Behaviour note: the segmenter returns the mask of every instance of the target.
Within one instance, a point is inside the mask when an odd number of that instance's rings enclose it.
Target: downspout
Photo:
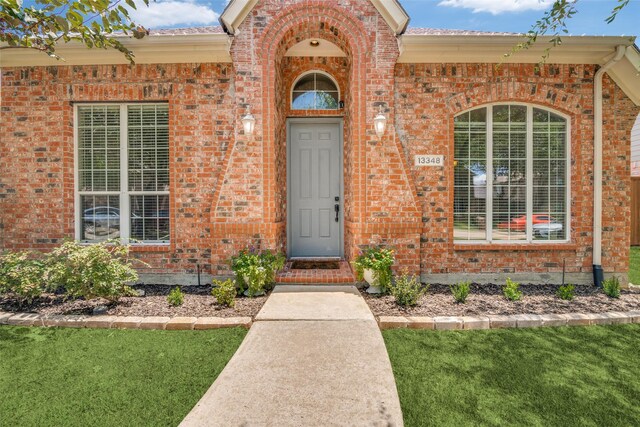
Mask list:
[[[596,73],[594,77],[594,202],[593,247],[593,276],[595,285],[601,288],[604,277],[602,266],[602,165],[603,160],[602,151],[603,132],[602,127],[603,123],[602,88],[602,81],[604,73],[612,66],[622,59],[626,51],[626,46],[619,44],[616,48],[615,56],[602,66]]]

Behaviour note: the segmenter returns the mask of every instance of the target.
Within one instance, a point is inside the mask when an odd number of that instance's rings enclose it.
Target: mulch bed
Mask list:
[[[97,299],[88,301],[83,299],[73,300],[65,300],[63,295],[45,294],[30,305],[19,307],[16,300],[0,296],[0,310],[10,312],[31,312],[43,315],[58,314],[77,314],[92,315],[94,307],[107,305],[108,309],[105,315],[134,316],[165,316],[170,317],[179,316],[202,317],[255,317],[264,304],[268,295],[251,298],[240,296],[236,298],[235,308],[230,308],[217,304],[215,297],[211,296],[211,286],[184,286],[180,288],[184,294],[184,302],[182,306],[174,307],[167,302],[167,295],[174,286],[154,285],[134,286],[138,290],[144,290],[145,295],[138,297],[122,297],[118,303],[110,305],[107,300]]]
[[[492,315],[533,314],[598,313],[612,311],[621,311],[640,310],[640,293],[623,290],[620,299],[612,299],[603,294],[601,290],[591,286],[576,286],[575,300],[565,301],[555,296],[558,285],[524,285],[520,287],[524,295],[522,300],[514,302],[506,300],[502,293],[501,285],[481,285],[473,284],[468,298],[465,304],[457,304],[454,300],[448,285],[431,285],[427,293],[421,297],[417,306],[405,308],[397,305],[393,297],[388,295],[382,296],[374,296],[362,291],[364,297],[374,315],[379,316],[469,316]]]

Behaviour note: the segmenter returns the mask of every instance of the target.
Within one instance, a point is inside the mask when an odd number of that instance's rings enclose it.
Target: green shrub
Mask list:
[[[255,265],[251,265],[244,269],[242,279],[246,285],[247,296],[252,297],[262,294],[264,292],[269,274],[268,269],[264,267]]]
[[[409,276],[405,271],[401,276],[396,278],[394,282],[390,283],[389,288],[389,292],[394,298],[397,304],[404,306],[416,306],[420,296],[427,291],[428,287],[423,287],[418,281],[415,276]]]
[[[505,286],[503,288],[503,293],[506,299],[513,301],[517,301],[522,298],[523,294],[519,289],[520,284],[511,280],[510,278],[507,278]]]
[[[263,292],[267,284],[271,284],[275,282],[276,273],[284,266],[286,259],[284,255],[280,253],[275,254],[268,251],[257,252],[255,251],[242,250],[239,254],[231,258],[231,267],[236,275],[236,282],[240,287],[242,291],[246,290],[248,296],[252,297]]]
[[[365,269],[372,269],[374,278],[375,285],[381,288],[382,293],[386,293],[389,289],[393,275],[391,268],[395,262],[394,253],[393,249],[387,249],[379,247],[373,247],[367,249],[358,256],[353,262],[353,264],[358,280],[362,282]]]
[[[615,275],[607,279],[602,282],[604,293],[611,298],[619,298],[621,293],[620,288],[621,288],[619,280]]]
[[[229,307],[235,307],[235,298],[237,294],[236,283],[230,279],[223,281],[215,280],[214,278],[213,283],[216,286],[212,289],[211,293],[216,299],[219,304]]]
[[[27,252],[8,252],[0,256],[0,294],[7,293],[14,295],[18,300],[20,306],[26,302],[30,304],[33,300],[41,295],[45,288],[44,284],[45,264],[40,260],[33,258],[33,255]]]
[[[171,305],[175,307],[181,306],[184,302],[184,295],[179,286],[176,287],[172,289],[167,297],[167,302]]]
[[[470,292],[470,282],[460,282],[456,284],[450,285],[450,289],[456,302],[464,304]]]
[[[557,291],[556,294],[559,298],[563,300],[570,301],[574,299],[575,297],[575,286],[570,284],[560,286]]]
[[[266,268],[267,272],[266,283],[269,284],[275,283],[276,273],[284,267],[286,261],[286,257],[281,253],[273,253],[267,250],[261,253],[261,262],[262,266]]]
[[[68,241],[57,248],[49,255],[47,263],[46,278],[53,288],[63,288],[68,296],[76,298],[81,297],[87,299],[104,298],[110,301],[116,301],[123,296],[135,295],[135,293],[127,284],[138,279],[137,273],[132,266],[132,261],[129,257],[129,248],[116,241],[111,241],[88,245],[82,245],[74,241]]]

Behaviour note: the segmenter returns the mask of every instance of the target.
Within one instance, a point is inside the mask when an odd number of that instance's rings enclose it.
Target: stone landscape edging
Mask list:
[[[432,317],[412,316],[377,316],[377,322],[381,330],[406,328],[413,329],[440,330],[458,330],[576,326],[640,323],[640,315],[640,311],[591,313],[547,314],[540,315],[534,314],[472,316],[436,316]],[[96,316],[74,315],[41,315],[33,313],[20,313],[0,312],[0,325],[89,328],[159,330],[203,330],[236,327],[250,328],[253,322],[252,317],[202,317],[122,316],[102,315]]]
[[[80,315],[41,315],[33,313],[18,313],[0,312],[0,325],[59,327],[88,328],[123,329],[168,330],[202,330],[239,327],[250,328],[253,322],[251,317],[232,317],[228,318],[216,317],[169,317],[155,316],[151,317],[135,316],[122,316],[100,315],[96,316]]]
[[[612,311],[600,313],[542,314],[491,315],[481,316],[437,316],[431,317],[397,316],[377,316],[377,321],[381,330],[408,328],[413,329],[442,330],[456,330],[518,328],[603,325],[640,323],[640,311],[617,312]]]

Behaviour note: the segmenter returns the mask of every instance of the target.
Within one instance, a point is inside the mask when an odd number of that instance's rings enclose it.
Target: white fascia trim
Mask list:
[[[399,3],[397,0],[371,0],[372,3],[376,8],[396,35],[400,35],[403,34],[407,27],[409,22],[409,16]]]
[[[526,41],[526,35],[510,34],[509,35],[483,34],[404,34],[402,37],[403,43],[410,44],[472,44],[509,45],[509,46]],[[603,45],[610,46],[615,43],[619,44],[630,45],[634,43],[635,37],[627,36],[562,36],[562,45]],[[554,38],[550,36],[541,36],[535,44],[539,46],[551,41]]]
[[[240,25],[258,2],[258,0],[231,0],[230,2],[221,15],[219,19],[223,26],[230,35],[235,35]]]
[[[512,51],[517,44],[526,41],[525,36],[509,35],[420,35],[406,34],[401,37],[401,52],[398,63],[476,63],[539,63],[545,51],[550,45],[551,37],[540,37],[537,43],[529,49],[520,51],[508,57],[503,56]],[[616,46],[621,45],[629,46],[635,42],[631,37],[617,36],[564,36],[562,40],[562,45],[552,48],[547,63],[568,64],[604,64]]]
[[[230,63],[232,60],[229,52],[230,40],[227,34],[200,34],[198,35],[161,36],[150,36],[142,39],[128,38],[122,38],[122,43],[134,52],[136,64],[171,63]],[[71,42],[58,46],[56,52],[65,60],[58,60],[48,57],[45,53],[30,49],[5,49],[0,56],[0,67],[43,66],[92,65],[129,64],[122,53],[114,49],[87,48],[84,44],[77,42]]]

